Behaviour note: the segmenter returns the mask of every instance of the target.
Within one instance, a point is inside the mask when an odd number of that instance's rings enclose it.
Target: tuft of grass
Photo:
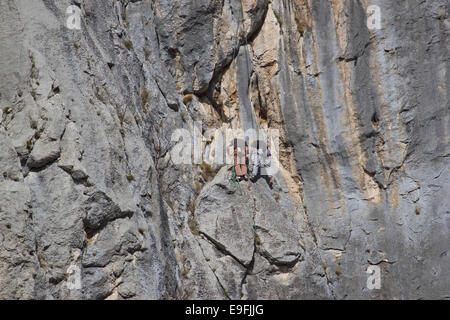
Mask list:
[[[193,201],[189,204],[188,209],[192,214],[193,215],[194,215],[196,207],[197,201],[197,199],[200,193],[202,188],[202,184],[201,183],[197,181],[194,186],[194,196]]]
[[[190,100],[191,102],[193,98],[193,94],[185,94],[183,97],[183,103],[186,104],[190,102]]]
[[[145,88],[141,90],[141,102],[143,107],[148,103],[149,99],[149,93],[147,89]]]
[[[211,181],[215,176],[216,174],[216,172],[211,165],[205,162],[203,162],[200,166],[201,171],[201,175],[204,181],[207,182]]]
[[[315,231],[313,230],[311,230],[311,235],[312,233],[314,243],[317,245],[318,243],[317,237]]]
[[[255,234],[254,241],[255,245],[261,245],[261,240],[257,234]]]
[[[47,266],[44,262],[44,258],[45,258],[43,254],[42,253],[38,253],[37,256],[37,257],[39,264],[40,268],[46,268]]]
[[[124,120],[125,118],[125,114],[123,113],[119,113],[118,116],[120,122],[120,126],[123,127]]]
[[[166,200],[167,205],[174,211],[174,205],[172,201],[168,200]]]
[[[337,268],[335,271],[336,275],[339,277],[340,276],[342,272],[340,268]]]
[[[124,43],[125,47],[130,51],[131,50],[133,46],[131,41],[129,40],[125,40]]]
[[[146,61],[147,60],[148,60],[149,57],[151,53],[149,49],[145,49],[144,52]]]
[[[31,151],[33,146],[32,139],[31,139],[27,141],[27,146],[26,146],[28,151]]]
[[[222,288],[223,290],[224,295],[229,299],[231,300],[231,299],[228,293],[225,288]]]
[[[183,268],[182,275],[183,278],[187,278],[187,276],[189,272],[190,271],[186,268]]]
[[[189,204],[188,208],[191,213],[194,214],[196,206],[196,198],[194,198],[194,200]]]
[[[301,242],[299,242],[299,246],[304,250],[302,251],[306,251],[305,245]]]
[[[135,177],[131,174],[128,174],[126,177],[129,182],[135,181]]]
[[[200,236],[200,231],[199,233],[198,227],[194,219],[192,218],[190,218],[188,223],[191,233],[196,236]]]
[[[195,184],[194,189],[196,195],[198,196],[200,193],[202,188],[202,184],[201,183],[197,181]]]
[[[281,197],[279,193],[275,193],[274,196],[275,199],[278,203],[280,201]]]

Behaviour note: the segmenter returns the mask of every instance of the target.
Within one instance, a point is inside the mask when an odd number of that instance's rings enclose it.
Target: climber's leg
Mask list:
[[[241,161],[242,161],[241,163],[241,167],[244,179],[247,180],[248,178],[248,170],[247,166],[245,162],[245,158],[242,158]]]
[[[252,180],[255,179],[258,174],[259,166],[259,162],[256,162],[255,164],[254,162],[252,174],[251,178]]]
[[[266,176],[267,177],[266,181],[268,181],[269,186],[272,187],[273,181],[273,177],[271,168],[270,163],[267,163],[262,170],[263,172],[261,174]]]

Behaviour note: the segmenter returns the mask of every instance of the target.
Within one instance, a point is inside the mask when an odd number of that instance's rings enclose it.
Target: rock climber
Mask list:
[[[236,174],[236,178],[239,180],[245,179],[247,182],[248,178],[248,174],[247,169],[249,160],[248,155],[248,145],[247,141],[243,142],[243,141],[236,138],[235,138],[233,143],[234,149],[234,165]]]
[[[271,174],[271,153],[268,147],[263,141],[258,140],[254,142],[253,147],[250,158],[252,166],[252,174],[250,178],[253,182],[259,175],[268,177],[269,186],[272,187],[273,182],[273,178]]]

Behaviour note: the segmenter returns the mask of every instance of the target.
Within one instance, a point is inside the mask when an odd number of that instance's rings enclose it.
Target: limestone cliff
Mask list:
[[[117,0],[1,0],[0,9],[0,299],[413,299],[450,298],[450,200],[450,166],[448,81],[449,39],[448,1],[442,0]],[[180,165],[172,160],[174,130],[184,129],[194,133],[194,122],[201,122],[202,132],[219,127],[280,131],[279,167],[272,190],[263,179],[232,183],[228,166],[206,164]],[[381,269],[381,289],[368,289],[366,269],[373,264]],[[379,6],[380,28],[370,28],[367,22],[371,5]],[[70,14],[80,11],[80,28],[67,28]],[[213,148],[214,138],[203,140],[204,150]]]

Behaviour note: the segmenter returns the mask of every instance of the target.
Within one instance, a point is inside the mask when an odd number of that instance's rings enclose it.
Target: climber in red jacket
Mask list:
[[[244,144],[242,140],[238,140],[236,137],[234,140],[234,165],[236,174],[236,178],[239,180],[241,179],[248,180],[247,166],[248,162],[248,144],[246,140]]]

